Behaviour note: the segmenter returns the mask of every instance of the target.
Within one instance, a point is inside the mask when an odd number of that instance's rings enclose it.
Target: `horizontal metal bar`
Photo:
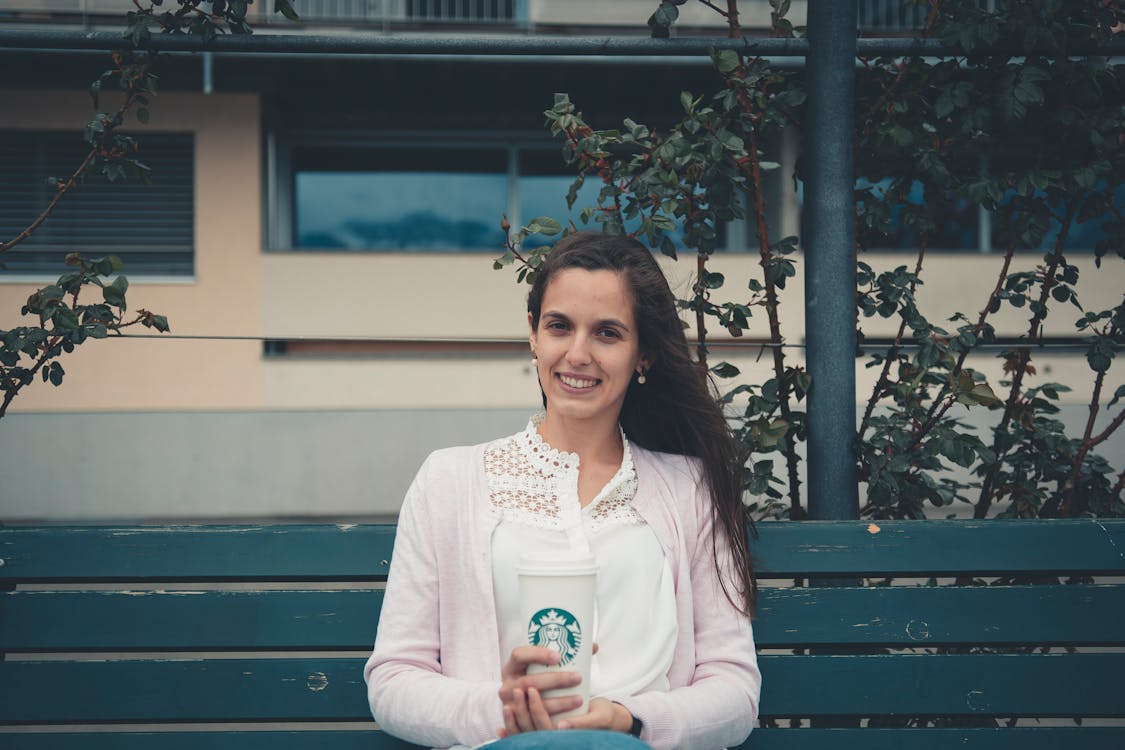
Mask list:
[[[476,36],[324,35],[258,34],[221,36],[206,44],[198,37],[186,35],[154,35],[148,48],[157,51],[241,53],[342,53],[366,55],[555,55],[583,57],[593,55],[634,56],[692,56],[705,54],[712,49],[733,49],[752,56],[802,57],[808,55],[808,40],[759,37],[686,37],[667,39],[639,37],[567,37],[500,35]],[[105,31],[0,29],[0,49],[82,50],[87,49],[112,50],[131,46],[120,33]],[[954,55],[954,51],[939,40],[895,37],[859,39],[856,52],[860,56]],[[1073,45],[1065,50],[1069,55],[1125,54],[1125,38],[1098,45]],[[992,48],[991,53],[1019,55],[1027,51],[1014,45],[1009,48]]]

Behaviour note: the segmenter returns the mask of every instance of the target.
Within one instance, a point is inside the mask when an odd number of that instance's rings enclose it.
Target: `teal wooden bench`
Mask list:
[[[378,731],[369,718],[361,670],[374,637],[394,538],[394,526],[277,525],[173,527],[6,527],[0,536],[0,747],[6,750],[263,749],[385,750],[410,747]],[[1118,579],[1125,571],[1125,521],[997,521],[911,522],[819,522],[762,524],[755,545],[763,587],[756,631],[765,683],[761,712],[767,723],[744,746],[753,750],[1000,748],[1124,748],[1125,588]],[[1001,585],[923,585],[932,576],[944,579],[1005,579]],[[859,576],[871,582],[894,576],[897,585],[856,585]],[[814,580],[816,587],[793,587],[794,579]],[[938,727],[913,728],[936,718]]]

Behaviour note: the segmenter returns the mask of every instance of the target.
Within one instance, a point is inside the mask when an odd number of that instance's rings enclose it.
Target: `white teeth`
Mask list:
[[[560,375],[560,380],[568,386],[576,388],[587,388],[596,385],[597,381],[595,380],[591,380],[579,379],[562,375]]]

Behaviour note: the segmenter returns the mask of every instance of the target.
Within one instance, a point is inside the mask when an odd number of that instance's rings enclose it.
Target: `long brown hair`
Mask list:
[[[692,358],[670,286],[652,254],[643,244],[633,238],[586,231],[568,235],[554,246],[538,269],[527,302],[533,328],[537,330],[543,297],[553,275],[563,269],[608,270],[623,274],[631,289],[641,351],[649,363],[645,384],[630,382],[619,420],[627,438],[646,449],[700,458],[711,498],[712,534],[723,533],[729,541],[733,557],[735,576],[728,586],[722,562],[714,560],[722,587],[729,601],[747,615],[753,615],[758,595],[746,535],[747,512],[742,501],[741,479],[744,456],[732,434],[705,373]]]

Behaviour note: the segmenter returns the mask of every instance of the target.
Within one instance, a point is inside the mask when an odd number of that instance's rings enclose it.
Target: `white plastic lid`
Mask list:
[[[551,575],[561,576],[568,575],[584,575],[597,573],[598,569],[596,558],[592,555],[582,555],[563,558],[541,558],[525,556],[521,557],[516,569],[518,574]]]

